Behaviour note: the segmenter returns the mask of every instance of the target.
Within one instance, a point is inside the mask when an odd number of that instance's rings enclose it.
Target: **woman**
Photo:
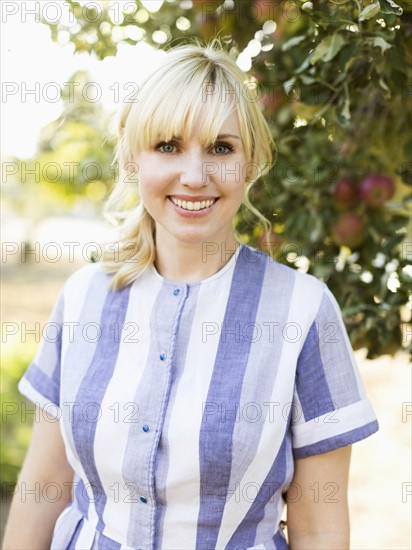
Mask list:
[[[239,242],[232,222],[242,203],[262,217],[247,200],[248,188],[271,167],[272,139],[258,103],[256,89],[228,54],[215,43],[205,48],[195,45],[172,48],[140,88],[133,103],[126,104],[120,116],[118,161],[127,170],[110,199],[109,210],[123,220],[118,244],[108,246],[104,261],[79,270],[66,283],[51,319],[61,329],[54,341],[45,341],[20,383],[20,391],[46,411],[34,427],[32,443],[20,477],[19,486],[39,484],[42,496],[36,504],[14,500],[4,548],[106,549],[321,548],[349,548],[347,486],[351,444],[374,433],[379,427],[363,388],[337,303],[323,282],[274,262],[270,257]],[[51,483],[59,495],[57,502],[44,496]],[[287,541],[281,513],[287,502]]]

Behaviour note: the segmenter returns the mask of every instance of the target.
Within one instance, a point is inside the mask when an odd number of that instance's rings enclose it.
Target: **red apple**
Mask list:
[[[364,178],[360,185],[360,194],[363,200],[368,206],[375,207],[380,207],[387,201],[392,198],[395,192],[395,184],[391,178],[383,174],[375,173],[376,174],[371,174]]]
[[[363,221],[356,213],[350,212],[345,212],[340,214],[335,224],[331,228],[331,233],[333,238],[337,244],[352,247],[358,246],[363,240],[365,235],[364,230],[365,225]]]
[[[338,208],[346,208],[352,205],[355,201],[358,195],[357,189],[354,183],[347,179],[343,178],[336,182],[333,188],[333,197],[336,204]]]

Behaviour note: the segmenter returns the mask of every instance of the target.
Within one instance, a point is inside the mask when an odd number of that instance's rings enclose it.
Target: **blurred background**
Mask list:
[[[16,390],[17,382],[34,355],[55,299],[66,277],[82,265],[99,259],[102,244],[112,233],[102,216],[102,206],[117,177],[117,167],[112,164],[114,144],[111,132],[113,115],[122,102],[128,102],[163,50],[196,37],[206,40],[218,36],[256,86],[277,145],[277,160],[267,179],[254,185],[250,200],[271,220],[272,230],[267,234],[247,210],[240,210],[236,225],[244,241],[271,254],[276,260],[325,280],[338,299],[365,383],[382,428],[376,435],[354,446],[350,490],[353,549],[412,549],[411,527],[412,479],[411,437],[412,433],[411,369],[407,357],[411,350],[412,328],[410,323],[412,268],[411,190],[412,180],[412,1],[375,0],[338,0],[303,2],[296,0],[110,0],[50,2],[2,1],[2,222],[2,436],[0,481],[2,526],[29,439],[34,407],[23,400]]]

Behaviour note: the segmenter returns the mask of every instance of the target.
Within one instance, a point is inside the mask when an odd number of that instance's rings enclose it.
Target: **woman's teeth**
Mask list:
[[[173,203],[181,208],[188,210],[193,210],[197,211],[202,209],[209,208],[217,199],[208,200],[204,201],[198,201],[194,202],[190,201],[186,201],[174,198],[175,197],[170,197]]]

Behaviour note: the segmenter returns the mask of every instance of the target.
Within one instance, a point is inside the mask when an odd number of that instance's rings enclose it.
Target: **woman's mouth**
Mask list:
[[[205,210],[211,207],[218,199],[218,197],[210,199],[199,201],[182,200],[171,196],[167,197],[171,200],[171,202],[180,208],[187,211],[196,211]]]

